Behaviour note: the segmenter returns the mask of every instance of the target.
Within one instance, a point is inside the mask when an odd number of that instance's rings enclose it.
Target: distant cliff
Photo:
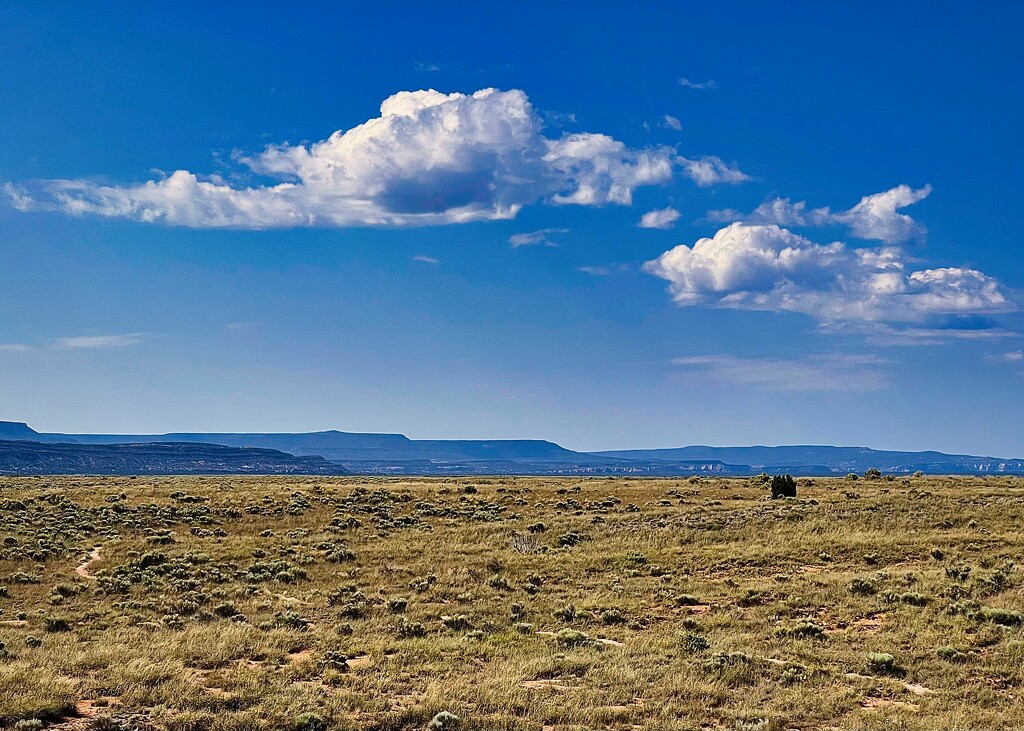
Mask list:
[[[915,452],[821,445],[730,447],[691,446],[671,449],[577,452],[546,440],[413,440],[401,434],[326,431],[306,433],[174,433],[155,435],[77,434],[41,433],[21,422],[0,422],[0,446],[7,440],[36,443],[37,457],[21,456],[23,466],[39,459],[37,471],[120,473],[221,472],[339,474],[448,475],[473,474],[667,476],[711,475],[749,475],[763,472],[802,475],[841,475],[876,468],[887,474],[901,475],[921,471],[928,474],[1024,474],[1024,460],[925,451]],[[44,444],[61,444],[61,450],[48,452],[39,448]],[[99,448],[131,445],[127,452]],[[160,446],[147,452],[145,446]],[[22,466],[20,472],[33,471]]]
[[[157,474],[283,474],[336,475],[348,473],[343,467],[319,457],[299,457],[276,450],[244,448],[192,443],[171,443],[88,445],[11,440],[0,440],[0,474],[11,475],[52,474],[100,474],[104,475]]]

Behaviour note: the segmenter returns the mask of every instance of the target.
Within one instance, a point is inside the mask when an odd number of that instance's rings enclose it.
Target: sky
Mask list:
[[[1024,256],[1021,248],[1024,84],[1018,67],[1024,9],[1011,3],[602,3],[251,3],[243,15],[227,4],[7,2],[0,34],[0,419],[26,421],[43,432],[342,431],[402,432],[413,438],[545,438],[578,450],[719,445],[833,444],[1024,457]]]

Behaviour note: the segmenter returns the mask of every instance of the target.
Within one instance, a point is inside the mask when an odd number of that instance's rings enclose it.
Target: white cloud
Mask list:
[[[638,227],[648,229],[670,229],[680,219],[681,215],[679,211],[672,207],[667,207],[663,209],[653,210],[643,214],[638,224]]]
[[[843,211],[833,212],[827,207],[808,209],[806,201],[793,202],[787,198],[775,198],[764,201],[752,212],[745,214],[732,209],[725,209],[709,211],[707,217],[710,221],[723,222],[741,221],[746,223],[801,227],[844,224],[849,226],[852,234],[858,238],[877,240],[892,244],[901,243],[917,238],[924,238],[926,228],[898,210],[923,200],[933,191],[930,184],[916,190],[907,185],[900,185],[889,190],[864,197],[853,207]]]
[[[523,206],[540,201],[558,205],[629,205],[637,187],[667,183],[679,167],[700,186],[747,179],[739,170],[712,156],[689,161],[670,147],[632,148],[605,134],[573,133],[550,139],[542,134],[544,123],[522,91],[486,89],[470,95],[432,91],[400,92],[383,101],[380,116],[311,144],[276,144],[253,156],[235,154],[235,160],[256,175],[270,177],[274,183],[238,187],[217,176],[200,176],[184,169],[137,185],[104,184],[90,180],[51,180],[25,186],[4,186],[14,206],[22,210],[56,210],[72,214],[89,214],[200,228],[239,228],[383,226],[446,224],[514,218]]]
[[[711,237],[698,240],[693,246],[679,245],[644,265],[644,271],[669,281],[672,299],[681,306],[703,305],[736,309],[799,312],[810,315],[824,325],[855,322],[933,323],[937,321],[1015,310],[997,281],[973,269],[951,267],[908,271],[902,252],[896,247],[850,248],[839,241],[822,246],[779,226],[733,223]]]
[[[886,361],[872,355],[820,354],[797,359],[743,358],[726,355],[707,355],[676,358],[674,364],[703,374],[706,378],[723,383],[757,387],[774,391],[870,391],[884,389],[890,381],[884,368]]]
[[[700,90],[712,89],[717,87],[717,82],[710,79],[704,82],[695,82],[681,76],[677,81],[682,87]]]
[[[33,351],[32,347],[28,345],[19,343],[0,343],[0,352],[17,353],[23,353]]]
[[[55,347],[65,349],[92,349],[122,347],[132,346],[141,343],[145,336],[144,332],[124,334],[101,335],[95,336],[79,336],[59,338],[53,342]]]
[[[432,265],[436,265],[440,263],[439,259],[421,254],[419,254],[412,257],[413,261]]]
[[[564,234],[569,232],[569,229],[563,228],[548,228],[531,232],[519,233],[510,236],[508,240],[510,244],[514,249],[523,246],[541,245],[549,247],[557,247],[557,243],[553,242],[549,237],[554,234]]]
[[[675,131],[682,131],[682,126],[681,121],[677,118],[671,115],[665,114],[662,119],[662,125]]]
[[[717,184],[738,184],[751,180],[750,176],[740,171],[736,165],[728,163],[715,156],[705,156],[695,159],[689,159],[681,156],[676,158],[676,162],[682,166],[684,173],[700,187],[706,187]]]
[[[1015,365],[1024,363],[1024,351],[1019,350],[987,355],[986,360],[991,363],[1000,364],[1008,364]]]
[[[621,263],[603,266],[587,265],[577,267],[577,271],[593,276],[598,277],[608,276],[616,273],[630,271],[630,265]]]

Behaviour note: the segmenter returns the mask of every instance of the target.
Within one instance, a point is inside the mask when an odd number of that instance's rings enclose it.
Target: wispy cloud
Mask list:
[[[430,64],[417,60],[414,63],[414,70],[421,72],[436,72],[441,70],[441,66],[436,64]]]
[[[523,207],[536,203],[585,206],[630,205],[637,188],[668,183],[679,170],[699,186],[747,180],[736,167],[712,156],[689,159],[668,145],[633,148],[606,134],[574,132],[548,138],[544,121],[521,90],[484,89],[470,95],[429,90],[400,92],[382,101],[380,116],[312,144],[275,144],[254,155],[236,153],[232,159],[242,167],[230,176],[200,175],[184,169],[140,184],[108,184],[89,179],[39,181],[3,187],[15,208],[133,219],[137,221],[198,228],[265,229],[269,228],[436,225],[514,219]],[[256,175],[277,181],[269,185],[246,185],[235,181],[255,180]]]
[[[440,263],[439,259],[429,256],[421,254],[418,254],[412,257],[413,261],[427,264],[432,265],[436,265]]]
[[[679,119],[671,115],[665,114],[662,119],[662,125],[667,128],[676,131],[682,131],[682,124]]]
[[[663,230],[672,228],[681,216],[680,212],[671,206],[663,209],[653,210],[643,214],[637,226],[646,229],[659,229]]]
[[[597,277],[608,276],[615,273],[628,271],[632,268],[627,264],[623,264],[619,264],[603,265],[604,266],[592,265],[579,266],[576,270],[582,273]]]
[[[17,353],[25,353],[34,350],[30,345],[19,343],[0,343],[0,352]]]
[[[715,89],[718,85],[717,82],[711,79],[703,82],[696,82],[684,77],[680,77],[677,83],[686,88],[701,90]]]
[[[689,159],[681,156],[676,158],[676,162],[682,166],[684,172],[698,187],[707,187],[719,184],[738,184],[750,181],[751,177],[740,170],[735,163],[729,163],[716,156],[704,156],[699,158]]]
[[[1015,350],[1006,352],[989,354],[984,358],[987,362],[995,364],[1008,364],[1013,365],[1024,364],[1024,350]]]
[[[87,336],[61,337],[54,341],[54,347],[61,349],[91,349],[127,347],[141,343],[146,336],[145,333],[130,333],[126,334],[118,334]]]
[[[524,246],[540,245],[550,247],[557,247],[558,244],[552,241],[550,237],[555,234],[564,234],[570,231],[566,228],[547,228],[531,232],[519,233],[510,236],[508,241],[513,248],[518,248]]]
[[[798,359],[745,358],[727,355],[703,355],[682,357],[672,360],[673,364],[699,374],[704,378],[723,383],[753,387],[773,391],[874,391],[886,388],[890,383],[885,367],[888,361],[871,355],[816,354]]]

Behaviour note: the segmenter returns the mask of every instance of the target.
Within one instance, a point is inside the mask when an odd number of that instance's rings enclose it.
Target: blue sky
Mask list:
[[[61,431],[282,430],[389,431],[422,438],[547,437],[577,450],[721,444],[829,443],[1024,456],[1023,257],[1020,252],[1023,86],[1016,43],[1024,29],[1022,10],[1007,4],[796,3],[782,8],[763,3],[663,4],[562,3],[492,9],[475,4],[255,4],[244,14],[197,4],[64,4],[7,2],[0,31],[0,184],[0,417]]]

